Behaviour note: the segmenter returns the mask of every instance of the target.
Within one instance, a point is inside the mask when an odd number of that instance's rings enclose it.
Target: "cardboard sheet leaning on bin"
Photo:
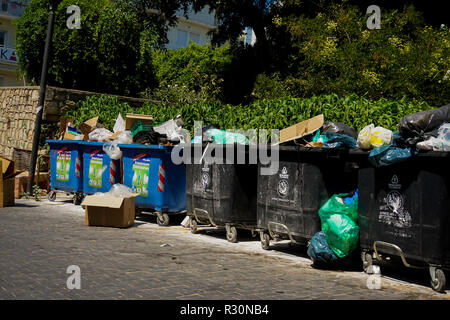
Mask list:
[[[15,205],[15,199],[14,195],[15,185],[15,177],[24,171],[15,171],[14,165],[14,161],[1,157],[0,158],[0,207],[13,206]]]
[[[284,143],[291,142],[298,143],[297,139],[298,141],[305,136],[313,133],[322,127],[324,123],[324,114],[319,115],[314,117],[296,124],[287,128],[280,130],[280,141],[271,145],[278,145]],[[321,147],[322,145],[321,143],[313,142],[308,142],[303,139],[301,143],[311,147]]]

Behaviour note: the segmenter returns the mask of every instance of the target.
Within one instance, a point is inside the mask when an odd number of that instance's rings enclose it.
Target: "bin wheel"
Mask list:
[[[54,191],[50,191],[48,194],[48,200],[53,202],[54,200],[55,202],[56,196],[56,192]]]
[[[190,222],[190,225],[191,233],[195,234],[197,230],[197,221],[194,219],[193,218]]]
[[[369,270],[370,266],[374,265],[373,264],[372,254],[366,252],[362,252],[362,255],[363,269],[366,274]]]
[[[227,226],[226,231],[227,231],[226,234],[227,240],[232,243],[236,243],[237,241],[237,231],[236,227],[232,226]]]
[[[157,220],[158,225],[161,226],[168,226],[169,224],[169,215],[167,213],[163,213],[160,215],[158,215]],[[162,219],[159,218],[161,217]]]
[[[435,277],[434,281],[432,278],[431,283],[432,289],[438,292],[444,292],[444,290],[446,282],[446,278],[443,270],[439,269],[436,269],[435,273]]]
[[[269,249],[270,245],[270,235],[267,233],[260,232],[261,243],[262,249],[267,250]]]

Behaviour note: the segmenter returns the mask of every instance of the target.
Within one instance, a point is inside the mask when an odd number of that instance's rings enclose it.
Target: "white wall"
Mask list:
[[[207,32],[215,27],[214,13],[209,13],[209,9],[206,7],[197,13],[189,12],[188,15],[188,19],[186,19],[181,11],[177,13],[178,19],[178,24],[174,27],[170,28],[167,35],[169,41],[166,47],[169,49],[176,49],[187,46],[192,41],[198,44],[203,45],[211,42],[210,38],[207,34]]]
[[[5,47],[11,48],[15,48],[15,26],[12,25],[10,21],[6,19],[2,19],[0,15],[0,31],[4,31],[7,33],[5,41]]]

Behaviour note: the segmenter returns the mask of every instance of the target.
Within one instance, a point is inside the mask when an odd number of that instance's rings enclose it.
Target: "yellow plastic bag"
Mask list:
[[[393,135],[392,131],[384,128],[382,127],[375,127],[375,128],[371,130],[369,140],[372,147],[376,148],[388,145],[392,143]]]
[[[388,145],[392,143],[393,135],[392,131],[381,127],[375,127],[374,124],[370,124],[361,130],[358,135],[357,144],[359,148],[365,149],[369,149],[373,147],[376,148]]]

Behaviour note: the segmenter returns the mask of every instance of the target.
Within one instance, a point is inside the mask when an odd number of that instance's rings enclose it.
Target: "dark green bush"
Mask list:
[[[213,48],[210,44],[202,46],[192,42],[188,47],[175,50],[157,50],[153,52],[153,67],[155,71],[158,87],[154,89],[148,89],[142,96],[164,102],[191,103],[202,101],[219,101],[223,99],[223,88],[224,76],[231,63],[232,57],[229,47],[225,46]]]
[[[372,99],[386,98],[396,100],[406,97],[424,101],[433,105],[443,105],[449,102],[450,92],[450,31],[447,26],[433,27],[425,25],[421,15],[411,6],[399,11],[382,9],[381,29],[369,30],[366,25],[368,15],[359,8],[342,4],[330,6],[313,16],[295,15],[278,19],[279,26],[285,28],[291,36],[291,46],[297,51],[286,58],[286,65],[276,67],[287,70],[282,76],[278,74],[260,75],[255,84],[253,95],[255,99],[279,97],[281,92],[286,91],[286,96],[305,97],[334,93],[342,96],[346,96],[354,93]]]

